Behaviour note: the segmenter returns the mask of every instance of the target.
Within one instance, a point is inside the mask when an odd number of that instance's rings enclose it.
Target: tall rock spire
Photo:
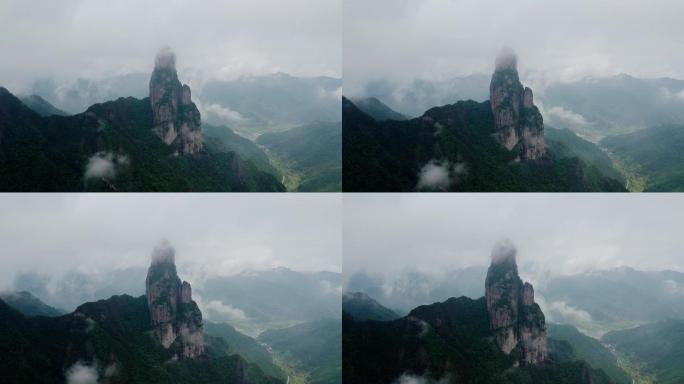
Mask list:
[[[176,272],[175,259],[175,250],[170,244],[164,243],[153,251],[152,262],[148,270],[146,281],[146,294],[153,333],[156,339],[167,349],[172,351],[175,359],[196,359],[204,353],[202,315],[196,303],[192,300],[190,283],[180,280]]]
[[[493,331],[497,345],[505,354],[511,354],[514,350],[518,351],[519,358],[515,365],[538,365],[548,358],[545,319],[540,307],[534,301],[534,291],[532,285],[528,283],[523,283],[518,274],[516,259],[516,248],[509,242],[504,242],[495,246],[492,252],[492,261],[487,273],[485,285],[485,295],[491,331]]]
[[[150,80],[150,100],[153,112],[153,128],[155,132],[166,144],[174,146],[177,154],[192,154],[200,152],[203,147],[201,128],[201,119],[199,111],[191,99],[191,91],[189,86],[180,84],[175,66],[176,62],[176,54],[166,47],[157,54],[155,61],[155,67]]]
[[[495,123],[498,141],[508,149],[516,152],[516,160],[534,160],[543,157],[545,153],[544,128],[541,114],[533,102],[533,96],[531,88],[524,88],[519,79],[517,68],[517,57],[513,51],[505,48],[496,58],[495,69],[490,85],[490,101]]]

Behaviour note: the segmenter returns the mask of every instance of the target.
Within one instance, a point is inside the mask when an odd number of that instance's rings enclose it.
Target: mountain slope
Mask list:
[[[361,292],[345,292],[342,299],[342,310],[348,315],[359,321],[368,320],[384,321],[398,319],[400,316],[393,311],[384,307],[367,295]]]
[[[428,190],[471,191],[625,191],[619,182],[607,178],[577,158],[558,158],[552,151],[546,160],[514,163],[515,155],[499,144],[494,137],[494,119],[488,102],[461,101],[455,104],[429,109],[422,117],[406,121],[390,121],[378,122],[362,112],[349,100],[343,99],[343,185],[345,191],[405,191]]]
[[[196,155],[174,156],[174,151],[156,136],[152,129],[152,110],[148,99],[127,98],[92,106],[84,113],[66,117],[56,116],[42,117],[30,110],[4,88],[0,88],[0,190],[7,191],[248,191],[252,190],[271,191],[283,191],[283,187],[272,175],[258,170],[253,163],[243,160],[233,152],[227,153],[205,151]]]
[[[646,129],[623,135],[608,136],[601,141],[601,145],[605,147],[626,163],[636,169],[639,174],[646,177],[646,191],[684,191],[684,125],[665,125]]]
[[[267,349],[254,339],[237,331],[234,327],[226,323],[219,324],[205,321],[204,328],[207,335],[223,339],[227,345],[227,352],[232,355],[233,354],[239,355],[249,362],[256,364],[267,374],[285,381],[286,377],[282,370],[276,366],[271,355]]]
[[[568,158],[577,157],[589,165],[593,166],[606,176],[622,183],[626,182],[624,176],[613,166],[613,162],[607,154],[596,145],[579,137],[569,129],[557,129],[546,127],[545,134],[547,144],[556,155],[561,158]]]
[[[276,157],[284,168],[283,173],[290,174],[290,182],[286,181],[288,189],[308,192],[335,191],[341,191],[342,136],[340,123],[316,123],[294,128],[281,132],[266,133],[257,138],[257,143],[265,147],[271,155]]]
[[[672,320],[645,325],[631,329],[620,331],[610,332],[603,337],[604,341],[608,343],[637,364],[641,364],[640,370],[644,373],[655,377],[655,382],[659,384],[672,384],[684,382],[684,320]]]
[[[670,318],[680,318],[684,316],[684,298],[678,291],[679,287],[684,286],[684,274],[672,271],[640,271],[625,267],[621,268],[582,274],[556,277],[549,281],[543,293],[547,302],[562,302],[569,306],[586,312],[591,317],[591,321],[612,324],[628,323],[660,321]]]
[[[357,322],[347,315],[343,319],[343,377],[345,383],[365,383],[369,382],[390,383],[400,378],[465,383],[610,383],[604,373],[593,369],[583,362],[551,362],[543,366],[528,366],[511,369],[515,356],[504,354],[495,344],[490,330],[485,298],[474,300],[463,297],[416,308],[407,317],[387,322],[368,321]]]
[[[234,132],[231,128],[224,126],[216,126],[204,123],[203,126],[204,143],[211,152],[224,152],[228,153],[233,152],[237,154],[242,159],[253,162],[259,170],[278,176],[278,172],[271,164],[268,155],[252,141]]]
[[[27,319],[0,300],[0,349],[3,357],[0,361],[0,373],[6,383],[64,383],[67,376],[79,374],[102,379],[109,383],[197,383],[222,383],[227,379],[239,383],[276,383],[281,382],[263,374],[260,369],[237,356],[230,356],[209,346],[206,356],[198,360],[171,361],[171,352],[166,350],[150,336],[150,319],[145,297],[115,296],[109,299],[82,305],[74,313],[56,318],[37,317]]]
[[[28,317],[37,316],[55,317],[64,314],[63,311],[59,310],[44,303],[29,292],[25,291],[18,292],[4,292],[0,293],[0,297],[6,304]]]
[[[199,294],[205,303],[215,302],[221,306],[229,305],[232,310],[220,312],[208,307],[205,311],[211,311],[211,318],[217,321],[225,321],[235,326],[250,336],[255,336],[267,329],[284,328],[298,323],[330,318],[339,318],[341,311],[341,277],[340,273],[322,272],[298,272],[283,267],[270,270],[258,271],[247,271],[234,275],[222,277],[218,276],[209,278],[202,286],[197,288]]]
[[[577,358],[585,361],[594,368],[603,370],[611,379],[617,383],[624,384],[631,384],[632,380],[624,370],[618,366],[617,360],[610,350],[603,346],[599,341],[581,333],[574,327],[570,325],[548,324],[549,337],[555,340],[568,342],[574,351]]]
[[[40,96],[34,94],[34,95],[25,96],[20,98],[24,104],[35,112],[42,116],[49,116],[53,115],[64,116],[68,115],[67,113],[55,107]]]
[[[377,121],[388,120],[407,120],[407,117],[393,110],[374,96],[369,98],[361,98],[352,100],[355,105],[362,111]]]
[[[272,132],[316,122],[333,122],[340,121],[340,112],[339,105],[342,82],[340,78],[320,77],[297,77],[282,73],[263,76],[247,76],[227,81],[208,81],[203,87],[200,98],[204,106],[215,106],[207,110],[207,121],[216,125],[229,124],[238,132],[250,138],[266,132]],[[212,110],[228,111],[232,119],[228,121],[218,113],[212,113]]]
[[[267,344],[282,356],[297,371],[304,371],[308,378],[307,382],[314,384],[333,384],[342,382],[341,372],[342,360],[342,335],[341,322],[337,319],[325,319],[306,323],[283,329],[265,331],[259,335],[259,340]]]

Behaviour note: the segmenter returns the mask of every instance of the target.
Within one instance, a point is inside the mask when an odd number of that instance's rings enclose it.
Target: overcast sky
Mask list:
[[[301,271],[341,271],[341,196],[337,194],[2,194],[0,200],[0,290],[9,288],[18,272],[34,272],[54,276],[73,269],[85,272],[100,272],[116,268],[149,266],[152,249],[165,238],[176,248],[176,264],[192,264],[209,274],[229,275],[247,269],[264,269],[282,266]]]
[[[21,83],[40,77],[54,76],[58,78],[94,77],[133,72],[148,72],[152,70],[155,53],[164,45],[170,45],[178,54],[178,69],[198,71],[206,75],[223,78],[284,72],[300,76],[341,75],[341,1],[337,0],[127,0],[65,0],[36,2],[21,0],[3,0],[0,4],[0,52],[4,52],[0,65],[0,85],[19,87]]]
[[[625,266],[646,270],[675,270],[684,272],[684,195],[680,194],[557,194],[345,194],[343,204],[344,213],[343,264],[345,279],[358,270],[387,276],[408,269],[434,271],[489,264],[491,249],[497,242],[507,238],[518,248],[518,264],[532,264],[534,268],[554,274],[567,274]]]
[[[518,53],[520,71],[533,71],[545,81],[571,80],[588,76],[601,76],[625,73],[642,77],[659,77],[668,76],[684,78],[684,25],[682,21],[684,2],[673,0],[656,0],[646,2],[642,0],[565,0],[553,1],[531,0],[345,0],[343,8],[344,20],[344,92],[349,95],[357,94],[368,80],[385,79],[406,83],[416,78],[439,79],[475,73],[490,73],[493,69],[495,56],[502,46],[510,46]]]

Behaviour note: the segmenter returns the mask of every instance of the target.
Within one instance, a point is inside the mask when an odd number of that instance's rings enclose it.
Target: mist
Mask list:
[[[66,292],[68,287],[119,287],[109,278],[114,275],[118,281],[127,281],[126,277],[147,270],[153,253],[155,259],[174,257],[181,275],[195,285],[213,276],[228,276],[251,270],[268,270],[281,267],[304,272],[330,271],[341,272],[341,197],[336,195],[214,194],[6,194],[0,197],[0,242],[3,246],[2,257],[3,267],[0,273],[0,290],[9,290],[19,286],[36,294]],[[163,245],[152,252],[166,238],[173,247]],[[144,274],[138,284],[144,290]]]
[[[380,195],[345,195],[344,200],[344,275],[346,279],[357,272],[393,276],[408,270],[417,270],[428,273],[478,266],[488,266],[491,255],[497,258],[498,251],[491,252],[502,239],[510,239],[517,249],[517,262],[522,272],[530,274],[529,278],[537,283],[553,275],[567,275],[627,266],[646,271],[667,270],[684,271],[681,257],[684,241],[678,231],[684,226],[684,218],[679,214],[684,208],[684,198],[678,195],[580,194],[499,194],[417,195],[384,194]],[[513,252],[504,246],[505,253]]]
[[[218,1],[212,0],[199,3],[185,0],[171,1],[110,1],[65,0],[49,2],[38,7],[20,0],[11,0],[0,3],[0,22],[3,26],[3,36],[0,40],[0,50],[13,53],[12,59],[0,62],[0,84],[15,92],[24,92],[34,80],[45,78],[61,81],[88,78],[101,79],[110,76],[134,73],[149,73],[152,69],[154,54],[165,45],[172,46],[179,58],[179,71],[202,78],[229,79],[247,75],[260,75],[284,72],[299,76],[341,76],[341,5],[339,1],[296,0]]]
[[[491,74],[495,66],[495,58],[501,47],[508,46],[517,53],[521,78],[537,92],[548,83],[572,81],[587,77],[611,76],[623,73],[646,78],[671,77],[684,79],[684,52],[680,37],[684,31],[680,18],[684,10],[684,4],[671,0],[660,0],[646,4],[638,0],[580,1],[518,1],[514,3],[501,0],[480,1],[470,0],[431,0],[373,1],[351,0],[344,2],[344,87],[346,96],[363,96],[369,83],[384,80],[402,85],[410,85],[416,78],[436,81],[475,74]]]

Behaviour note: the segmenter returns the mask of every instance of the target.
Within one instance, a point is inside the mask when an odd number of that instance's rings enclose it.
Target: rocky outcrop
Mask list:
[[[495,123],[497,140],[508,149],[516,153],[516,161],[541,159],[545,154],[545,147],[543,119],[538,109],[534,104],[532,89],[524,88],[519,79],[517,68],[517,57],[511,50],[503,50],[496,60],[495,70],[490,85],[490,101]]]
[[[193,154],[201,152],[203,147],[203,141],[201,129],[201,117],[198,109],[191,99],[191,91],[189,85],[181,85],[175,68],[176,58],[174,53],[166,47],[158,53],[155,62],[155,67],[149,84],[150,94],[150,101],[153,112],[153,128],[156,134],[167,144],[173,146],[176,150],[176,154]]]
[[[175,264],[175,249],[166,243],[154,250],[151,263],[146,280],[146,295],[154,337],[165,347],[172,352],[175,359],[196,359],[204,353],[202,315],[196,303],[192,300],[190,283],[180,280],[177,274]]]
[[[515,351],[518,358],[515,365],[538,365],[548,358],[545,320],[544,315],[539,306],[534,301],[534,290],[532,285],[528,283],[523,283],[518,274],[516,259],[516,249],[512,244],[505,242],[496,246],[492,252],[492,260],[487,275],[485,285],[485,295],[490,327],[495,336],[496,343],[504,353],[509,354]]]

